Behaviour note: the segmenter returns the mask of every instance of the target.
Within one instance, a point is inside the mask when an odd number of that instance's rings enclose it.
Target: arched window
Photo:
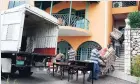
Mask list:
[[[88,60],[90,57],[91,51],[92,49],[97,47],[98,46],[102,47],[99,45],[99,44],[93,41],[87,41],[83,43],[78,47],[77,52],[77,60]]]
[[[59,43],[58,41],[57,49],[57,53],[63,53],[65,55],[65,59],[67,59],[67,54],[68,50],[72,47],[71,46],[67,41],[60,41]]]

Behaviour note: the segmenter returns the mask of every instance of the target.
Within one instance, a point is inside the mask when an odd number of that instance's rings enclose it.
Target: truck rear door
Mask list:
[[[2,12],[1,11],[0,17],[1,15],[0,21],[1,19],[0,23],[1,22],[0,26],[1,30],[1,50],[2,52],[7,51],[18,51],[20,49],[21,43],[22,34],[24,21],[25,14],[24,11],[25,13],[24,9],[22,10],[20,10],[16,11],[18,10],[9,9],[9,10]]]

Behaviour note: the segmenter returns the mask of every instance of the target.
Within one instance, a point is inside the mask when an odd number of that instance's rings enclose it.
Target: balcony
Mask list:
[[[115,8],[123,7],[136,6],[137,4],[137,2],[135,1],[113,1],[112,4],[113,2],[112,7]]]
[[[85,18],[74,15],[73,14],[69,16],[69,14],[51,14],[59,20],[60,29],[59,32],[59,36],[90,36],[91,35],[89,31],[88,30],[89,21],[86,19]]]
[[[89,21],[86,19],[85,18],[74,15],[69,16],[69,14],[51,14],[59,20],[59,24],[62,26],[69,26],[73,27],[80,28],[88,30]]]
[[[127,14],[131,12],[138,11],[138,6],[137,1],[113,1],[112,4],[112,14],[122,14],[127,13]]]

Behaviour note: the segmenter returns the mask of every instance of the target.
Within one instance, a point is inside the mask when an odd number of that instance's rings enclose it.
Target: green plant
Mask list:
[[[134,57],[132,61],[132,70],[131,71],[132,75],[135,75],[136,77],[140,77],[140,55],[139,55],[135,57]]]
[[[138,12],[133,12],[128,14],[128,18],[130,21],[129,26],[130,24],[131,28],[140,28],[140,11],[136,11]]]

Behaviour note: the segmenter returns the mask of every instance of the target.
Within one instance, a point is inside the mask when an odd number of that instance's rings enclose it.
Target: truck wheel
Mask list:
[[[31,68],[27,67],[28,68],[20,69],[19,70],[19,75],[23,77],[28,77],[32,75],[33,73],[32,71],[31,73]]]
[[[17,71],[17,68],[14,66],[12,66],[11,71],[12,75],[13,74]]]

